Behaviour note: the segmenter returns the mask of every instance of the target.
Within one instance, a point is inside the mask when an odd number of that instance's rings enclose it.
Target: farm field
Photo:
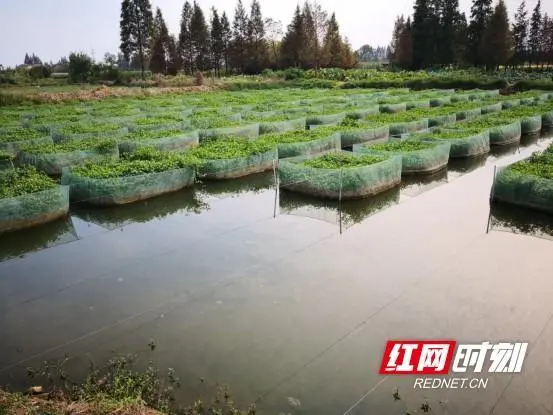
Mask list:
[[[177,396],[185,402],[206,394],[220,382],[229,384],[238,402],[255,402],[260,413],[328,414],[405,413],[427,400],[435,413],[532,413],[550,396],[551,374],[535,370],[516,375],[492,375],[486,391],[416,391],[410,381],[377,375],[384,343],[391,338],[456,338],[462,341],[521,339],[531,344],[526,366],[536,369],[551,350],[546,338],[551,331],[547,294],[552,287],[547,259],[553,237],[553,221],[548,215],[489,201],[494,184],[505,171],[549,177],[550,168],[521,166],[521,159],[548,166],[552,142],[553,94],[537,90],[502,97],[497,91],[410,90],[314,90],[284,89],[275,91],[204,93],[136,99],[127,98],[80,103],[13,107],[0,109],[1,190],[0,200],[0,278],[0,324],[6,340],[0,347],[0,383],[26,387],[25,367],[69,353],[71,373],[82,373],[90,361],[106,360],[113,352],[137,352],[149,359],[148,343],[155,342],[154,359],[178,372],[183,386]],[[398,387],[402,398],[398,403],[391,396]]]

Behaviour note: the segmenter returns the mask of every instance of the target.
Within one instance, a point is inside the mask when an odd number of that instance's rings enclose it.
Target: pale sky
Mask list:
[[[120,0],[1,0],[0,25],[0,64],[11,66],[23,63],[24,53],[35,53],[44,61],[56,61],[62,56],[68,56],[71,51],[83,51],[92,55],[97,59],[102,59],[105,52],[117,53],[119,44],[119,32]],[[395,17],[399,14],[412,14],[413,0],[342,0],[338,1],[326,0],[318,0],[327,11],[336,13],[342,35],[347,36],[355,50],[364,44],[385,45],[389,43]],[[282,21],[284,30],[289,23],[298,0],[260,0],[263,16]],[[153,7],[159,6],[172,33],[178,34],[180,15],[184,0],[152,0]],[[197,0],[208,17],[210,8],[214,5],[221,13],[224,9],[231,19],[235,5],[235,0]],[[521,0],[506,0],[511,17],[512,17]],[[545,0],[541,9],[553,15],[553,1]],[[461,10],[469,13],[471,0],[460,0]],[[538,0],[528,0],[527,5],[531,10]],[[243,0],[248,9],[250,0]]]

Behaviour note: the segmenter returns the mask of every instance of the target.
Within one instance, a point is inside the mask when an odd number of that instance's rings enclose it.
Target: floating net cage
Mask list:
[[[64,168],[62,174],[62,184],[69,185],[71,189],[71,200],[75,202],[82,202],[98,206],[110,206],[127,204],[183,189],[192,185],[195,179],[195,172],[193,168],[188,167],[168,171],[130,176],[97,179],[81,176],[73,173],[71,168]]]
[[[56,186],[50,189],[38,192],[30,193],[15,197],[0,199],[0,233],[28,228],[54,221],[67,215],[69,210],[69,188],[66,186]]]

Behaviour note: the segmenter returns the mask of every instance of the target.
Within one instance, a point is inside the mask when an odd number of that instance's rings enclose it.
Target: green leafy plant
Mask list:
[[[21,150],[28,153],[37,154],[42,154],[65,153],[76,151],[96,150],[101,153],[112,152],[117,144],[116,140],[110,139],[83,139],[81,140],[63,140],[57,143],[37,144],[22,145]]]
[[[2,172],[0,175],[0,199],[21,196],[26,194],[38,192],[53,188],[58,185],[54,180],[39,172],[33,167],[25,167],[23,168],[12,169]]]
[[[331,153],[308,160],[302,163],[308,167],[323,169],[352,168],[371,165],[386,160],[387,157],[370,155],[356,155],[344,153]]]

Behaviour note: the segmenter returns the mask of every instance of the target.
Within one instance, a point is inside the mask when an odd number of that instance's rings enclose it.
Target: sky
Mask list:
[[[70,52],[86,52],[100,61],[106,52],[117,53],[119,45],[119,32],[120,0],[95,0],[91,1],[75,0],[1,0],[2,4],[0,15],[0,65],[11,66],[23,63],[25,53],[35,53],[44,61],[56,61],[62,56],[68,56]],[[335,11],[342,35],[347,37],[355,50],[364,44],[377,45],[386,45],[390,42],[395,17],[400,14],[412,14],[413,0],[317,0],[329,12]],[[282,21],[284,31],[291,19],[298,0],[260,0],[263,16]],[[171,32],[178,35],[180,15],[184,0],[151,0],[153,8],[160,7]],[[213,6],[221,12],[224,10],[232,18],[235,0],[197,0],[205,14]],[[511,19],[521,0],[506,0]],[[553,1],[542,1],[542,10],[553,16]],[[471,0],[460,0],[460,8],[469,15]],[[532,9],[538,0],[527,0],[527,6]],[[243,0],[248,7],[250,0]]]

